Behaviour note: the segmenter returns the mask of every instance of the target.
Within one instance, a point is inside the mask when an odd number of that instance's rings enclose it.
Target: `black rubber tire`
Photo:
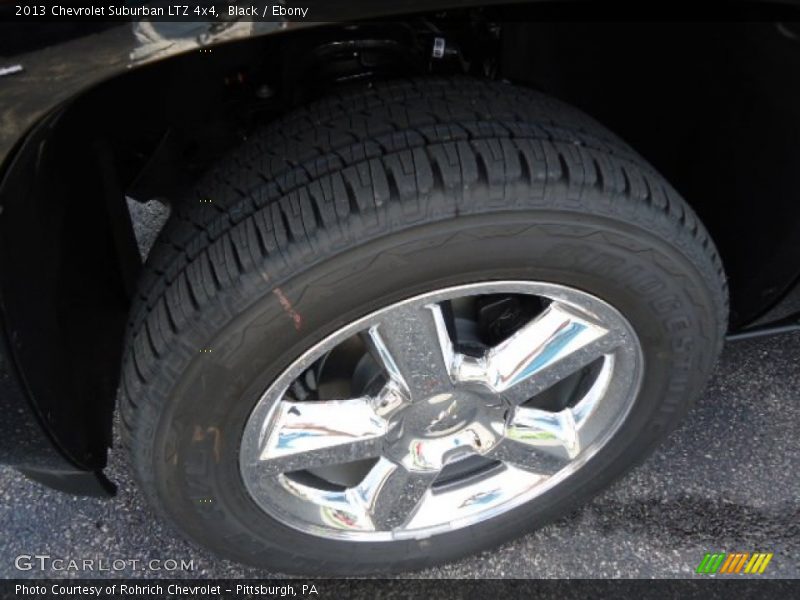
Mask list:
[[[284,572],[336,575],[408,570],[446,561],[498,544],[564,514],[593,495],[647,454],[684,414],[705,383],[719,353],[727,323],[727,295],[722,265],[705,229],[679,195],[626,144],[577,110],[536,92],[501,83],[459,79],[427,79],[376,85],[335,95],[286,116],[250,139],[198,185],[195,196],[178,205],[151,255],[131,319],[120,398],[123,435],[139,485],[158,510],[194,540],[228,558]],[[642,343],[646,367],[641,392],[619,433],[575,475],[531,502],[484,523],[421,541],[350,543],[314,537],[286,527],[259,510],[244,488],[238,468],[238,445],[246,419],[264,388],[301,352],[343,324],[394,301],[447,285],[490,279],[544,280],[581,288],[611,303],[629,319]]]

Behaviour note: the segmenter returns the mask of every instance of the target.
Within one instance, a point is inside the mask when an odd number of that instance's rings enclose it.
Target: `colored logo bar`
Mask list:
[[[750,574],[763,574],[767,566],[773,557],[773,553],[706,553],[696,570],[696,573],[705,574],[735,574],[739,573]]]

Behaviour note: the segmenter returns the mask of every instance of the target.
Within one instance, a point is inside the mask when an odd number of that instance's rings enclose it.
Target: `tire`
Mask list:
[[[426,79],[379,84],[338,94],[291,113],[250,138],[198,185],[194,195],[177,205],[149,259],[131,315],[120,395],[122,433],[139,486],[159,512],[191,539],[225,557],[282,572],[329,575],[382,573],[427,567],[497,545],[569,512],[641,460],[677,423],[703,388],[719,353],[727,323],[727,292],[722,266],[705,228],[669,184],[621,140],[575,109],[536,92],[501,83],[459,79]],[[263,510],[243,480],[239,450],[249,418],[263,393],[295,359],[346,324],[412,296],[463,284],[501,280],[547,282],[599,298],[622,315],[637,336],[644,366],[629,409],[608,441],[567,478],[526,502],[488,520],[417,539],[384,541],[333,539],[302,531]]]

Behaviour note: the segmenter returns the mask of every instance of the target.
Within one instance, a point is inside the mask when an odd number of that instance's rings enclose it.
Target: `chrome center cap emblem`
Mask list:
[[[409,417],[418,433],[427,437],[438,437],[447,435],[465,427],[469,423],[474,420],[478,409],[478,404],[474,399],[463,394],[453,393],[442,393],[427,399],[409,410]]]
[[[453,400],[446,409],[440,412],[436,417],[425,429],[425,433],[432,436],[437,436],[446,434],[462,428],[468,422],[464,417],[464,415],[459,413],[457,401]]]
[[[410,470],[418,471],[439,470],[445,464],[473,454],[483,454],[492,449],[503,434],[505,424],[503,407],[499,403],[495,406],[487,403],[487,399],[467,391],[456,390],[442,393],[411,404],[395,416],[391,425],[387,453],[403,464]]]

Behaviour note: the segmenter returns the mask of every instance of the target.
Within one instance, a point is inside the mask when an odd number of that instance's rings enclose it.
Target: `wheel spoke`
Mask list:
[[[489,456],[507,465],[514,465],[525,471],[544,477],[553,475],[564,467],[568,463],[548,452],[542,452],[540,448],[507,437],[500,443]]]
[[[329,464],[338,464],[378,455],[387,426],[386,421],[375,414],[372,398],[358,398],[346,400],[296,402],[282,401],[278,407],[261,442],[259,460],[263,467],[272,472],[287,472]]]
[[[359,485],[342,490],[323,490],[282,475],[271,481],[293,496],[307,502],[304,506],[309,519],[319,521],[330,527],[343,530],[378,531],[389,531],[401,528],[414,516],[415,510],[436,476],[434,472],[410,472],[400,465],[382,457],[378,460]]]
[[[406,529],[414,529],[440,526],[444,523],[448,526],[461,519],[468,519],[485,511],[493,509],[517,497],[547,478],[531,471],[516,468],[512,465],[506,464],[493,472],[490,477],[478,478],[446,490],[428,491],[423,497],[411,521],[407,524]]]
[[[450,373],[453,363],[453,350],[441,309],[437,304],[401,307],[393,311],[391,316],[369,330],[369,335],[373,352],[385,367],[390,377],[408,392],[413,401],[450,389],[451,385]]]
[[[454,370],[456,380],[478,382],[501,394],[513,404],[520,404],[610,352],[622,343],[624,334],[608,329],[577,314],[574,310],[554,302],[538,317],[516,332],[513,336],[491,349],[483,358],[460,357]]]
[[[415,514],[415,510],[437,475],[439,471],[411,471],[399,464],[382,457],[370,471],[359,485],[351,490],[368,512],[376,530],[391,530],[402,527]]]
[[[572,409],[568,408],[557,412],[546,411],[534,408],[517,407],[513,418],[506,428],[505,437],[497,458],[537,472],[551,473],[559,469],[579,454],[581,447],[579,432],[576,426]]]

